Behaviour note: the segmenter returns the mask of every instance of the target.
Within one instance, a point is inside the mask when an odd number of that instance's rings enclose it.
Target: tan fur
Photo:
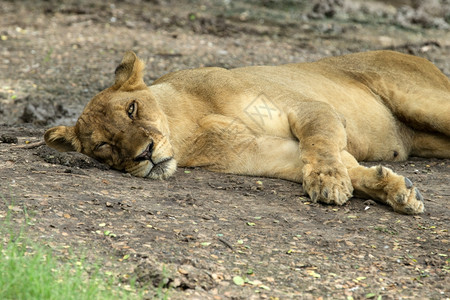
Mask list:
[[[60,151],[78,151],[137,176],[146,176],[157,179],[167,178],[175,172],[176,166],[198,166],[221,172],[282,178],[303,183],[303,187],[313,200],[342,205],[355,193],[386,203],[399,212],[411,214],[424,212],[423,198],[409,180],[383,167],[365,168],[356,161],[405,160],[410,155],[429,157],[450,158],[450,80],[425,59],[389,51],[375,51],[325,59],[312,63],[239,68],[231,70],[216,68],[203,68],[176,72],[163,76],[147,88],[142,77],[144,65],[133,52],[127,52],[116,71],[116,81],[111,87],[101,92],[90,101],[73,127],[60,126],[49,129],[45,134],[46,144]]]

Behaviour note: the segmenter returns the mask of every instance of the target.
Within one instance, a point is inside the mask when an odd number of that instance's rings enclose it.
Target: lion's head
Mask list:
[[[115,72],[115,84],[98,94],[88,103],[75,125],[71,127],[63,126],[54,127],[46,131],[45,138],[47,145],[61,152],[70,151],[80,152],[107,164],[113,168],[128,172],[135,176],[162,179],[169,177],[175,172],[176,164],[172,147],[168,139],[169,135],[169,130],[166,117],[159,107],[153,95],[143,81],[143,75],[144,63],[132,52],[127,52]]]

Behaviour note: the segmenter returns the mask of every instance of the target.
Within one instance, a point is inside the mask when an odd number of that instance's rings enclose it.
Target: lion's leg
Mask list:
[[[299,103],[297,107],[293,107],[288,114],[288,119],[291,131],[299,141],[300,159],[303,165],[302,170],[302,179],[303,188],[313,201],[318,201],[326,203],[342,205],[352,196],[353,188],[346,166],[342,163],[341,152],[347,146],[347,134],[345,130],[345,121],[334,110],[330,105],[322,102],[307,101]]]
[[[411,151],[411,155],[415,156],[424,157],[446,158],[450,158],[450,136],[446,136],[442,134],[438,134],[425,132],[415,132],[413,139],[412,147]]]
[[[397,85],[392,85],[391,90],[384,99],[387,105],[398,119],[402,120],[406,125],[416,130],[423,131],[441,133],[450,137],[450,82],[448,78],[446,83],[437,84],[430,86],[430,83],[416,84],[412,88],[410,81],[400,83]]]
[[[372,61],[371,68],[381,71],[378,76],[374,76],[369,72],[366,76],[365,83],[377,94],[381,96],[381,98],[397,118],[413,129],[431,132],[439,132],[450,137],[450,79],[429,61],[422,58],[411,56],[407,58],[402,55],[389,53],[385,52],[381,57]]]
[[[314,147],[310,150],[307,143],[302,145],[297,140],[256,134],[247,128],[240,120],[218,115],[206,117],[201,123],[201,132],[194,143],[198,146],[194,151],[185,155],[185,160],[180,162],[180,166],[201,166],[209,170],[227,173],[281,178],[302,183],[305,191],[313,200],[327,203],[344,204],[350,196],[354,188],[357,193],[367,198],[371,198],[392,206],[396,211],[409,214],[419,213],[423,211],[422,196],[407,178],[393,173],[389,168],[379,167],[368,168],[360,165],[355,158],[345,150],[333,151],[329,148],[338,147],[332,142],[336,139],[320,140],[320,135],[314,139],[308,139],[309,143],[314,141]]]
[[[419,130],[439,132],[450,138],[450,91],[445,92],[441,91],[434,92],[429,90],[422,93],[424,94],[411,96],[406,93],[405,98],[409,101],[404,101],[396,107],[399,115],[399,118],[405,120],[405,123],[415,129]]]
[[[343,150],[342,158],[348,169],[349,174],[355,191],[355,195],[376,200],[391,206],[395,211],[406,214],[413,214],[422,213],[424,209],[423,197],[418,190],[409,179],[395,173],[390,169],[385,167],[379,166],[368,168],[360,165],[352,155]]]

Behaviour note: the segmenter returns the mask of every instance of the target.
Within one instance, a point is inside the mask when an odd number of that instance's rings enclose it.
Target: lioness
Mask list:
[[[89,102],[74,127],[57,126],[46,131],[45,140],[48,145],[60,151],[78,151],[118,169],[136,176],[163,179],[173,175],[177,165],[191,167],[197,166],[220,172],[281,178],[301,183],[313,201],[342,205],[355,193],[391,205],[396,212],[408,214],[424,212],[423,197],[409,179],[381,166],[368,168],[359,165],[357,161],[397,161],[407,159],[409,155],[425,157],[450,158],[450,80],[427,60],[390,51],[374,51],[324,59],[311,63],[291,64],[279,66],[258,66],[233,69],[207,68],[179,71],[165,75],[148,87],[143,80],[144,63],[132,52],[127,52],[115,72],[115,83],[98,94]]]

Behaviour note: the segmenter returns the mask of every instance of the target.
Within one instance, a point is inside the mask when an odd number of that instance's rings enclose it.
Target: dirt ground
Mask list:
[[[449,0],[409,1],[352,1],[340,0],[306,1],[297,0],[203,1],[130,0],[117,2],[95,1],[10,1],[0,0],[0,165],[0,223],[10,209],[17,224],[28,223],[29,237],[51,247],[62,260],[76,253],[84,253],[92,262],[102,257],[104,268],[124,280],[133,276],[141,286],[165,285],[171,299],[353,299],[450,299],[450,201],[450,160],[412,158],[402,163],[382,163],[415,182],[425,197],[426,212],[419,216],[404,216],[370,200],[353,199],[341,207],[311,203],[298,184],[281,180],[211,173],[200,169],[180,169],[168,181],[155,181],[132,177],[110,169],[78,153],[58,153],[39,143],[46,128],[58,124],[73,124],[84,106],[92,96],[113,83],[113,72],[125,50],[132,49],[147,62],[146,83],[170,71],[203,66],[237,67],[251,65],[312,61],[325,56],[377,49],[392,49],[425,57],[435,63],[446,75],[450,77],[450,4]]]

